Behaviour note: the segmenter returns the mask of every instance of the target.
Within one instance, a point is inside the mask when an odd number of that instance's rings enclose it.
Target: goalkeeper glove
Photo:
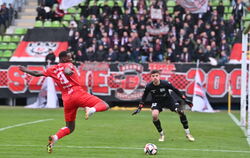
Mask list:
[[[139,104],[138,108],[131,114],[134,115],[140,112],[143,106],[143,104]]]
[[[193,105],[192,101],[191,101],[185,98],[187,97],[184,95],[182,95],[182,98],[186,104],[188,104],[191,109]]]

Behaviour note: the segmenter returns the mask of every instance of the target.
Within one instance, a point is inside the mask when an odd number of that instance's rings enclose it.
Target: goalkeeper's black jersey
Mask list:
[[[169,90],[173,90],[177,95],[181,97],[182,95],[182,93],[169,82],[164,80],[160,80],[160,84],[158,85],[154,85],[153,82],[151,82],[147,84],[142,97],[142,103],[145,103],[147,97],[150,92],[152,96],[152,102],[164,102],[171,99],[172,95],[171,97]]]

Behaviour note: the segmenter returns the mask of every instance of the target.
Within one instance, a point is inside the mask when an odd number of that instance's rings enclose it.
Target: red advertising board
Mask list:
[[[178,64],[156,63],[143,64],[133,63],[98,63],[87,63],[77,66],[78,68],[82,85],[86,91],[105,99],[108,101],[138,101],[141,97],[146,83],[150,82],[149,72],[154,69],[158,69],[162,70],[162,79],[169,81],[189,97],[192,97],[193,93],[195,73],[196,71],[195,64]],[[201,78],[202,85],[206,90],[207,94],[211,101],[209,102],[227,102],[228,86],[231,86],[232,90],[232,96],[236,99],[240,97],[240,86],[241,82],[240,78],[241,76],[240,65],[228,65],[222,68],[204,64],[201,64],[199,70],[198,68]],[[41,87],[44,77],[33,77],[19,71],[18,66],[20,63],[8,63],[2,64],[0,71],[0,98],[9,97],[27,96],[38,93]],[[41,63],[24,63],[30,70],[44,70],[46,66]]]

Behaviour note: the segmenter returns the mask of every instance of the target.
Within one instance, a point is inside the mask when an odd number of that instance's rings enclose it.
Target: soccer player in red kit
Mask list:
[[[49,142],[47,146],[47,151],[51,154],[53,146],[56,141],[73,132],[75,127],[75,121],[77,110],[80,106],[86,109],[85,120],[95,112],[105,111],[109,108],[108,104],[99,98],[90,94],[83,90],[83,89],[80,85],[79,80],[79,76],[76,69],[72,63],[72,54],[66,51],[62,51],[59,56],[60,63],[56,65],[50,66],[47,70],[43,71],[34,71],[30,70],[23,66],[19,66],[20,70],[33,76],[41,76],[52,77],[60,89],[62,93],[62,98],[64,106],[64,115],[66,123],[66,126],[62,128],[54,135],[49,136]]]

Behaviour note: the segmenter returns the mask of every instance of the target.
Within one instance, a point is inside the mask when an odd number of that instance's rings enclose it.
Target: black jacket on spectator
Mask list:
[[[129,56],[127,52],[125,51],[119,51],[118,54],[118,61],[121,62],[125,62],[129,60]]]

